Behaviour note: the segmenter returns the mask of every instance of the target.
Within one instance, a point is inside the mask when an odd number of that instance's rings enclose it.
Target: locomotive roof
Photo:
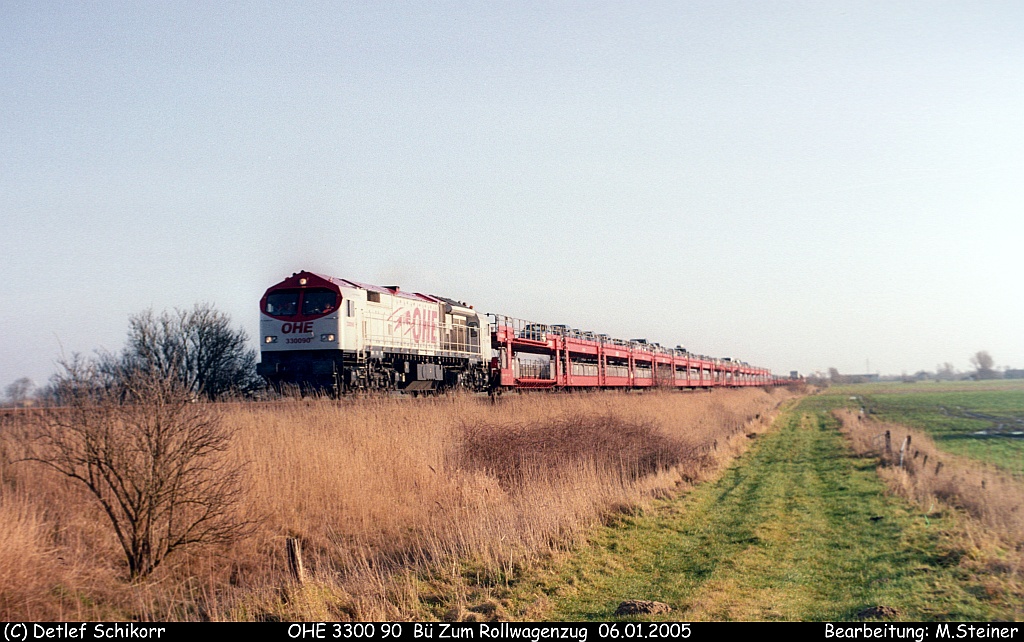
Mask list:
[[[290,279],[286,279],[286,282],[303,274],[311,275],[323,280],[330,282],[341,287],[349,287],[414,300],[435,303],[449,300],[424,294],[404,291],[396,286],[394,289],[386,287],[363,283],[331,276],[314,273],[306,271],[303,271],[293,275]],[[284,282],[279,285],[286,285]]]
[[[465,302],[452,299],[443,296],[437,295],[428,295],[440,302],[444,302],[453,306],[472,309],[473,307]]]

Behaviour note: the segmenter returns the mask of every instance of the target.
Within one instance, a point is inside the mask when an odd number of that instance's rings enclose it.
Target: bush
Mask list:
[[[506,490],[522,484],[530,472],[542,470],[554,474],[580,464],[588,464],[619,471],[623,477],[634,480],[688,462],[706,463],[707,455],[689,445],[665,435],[650,421],[630,421],[611,415],[588,416],[571,415],[541,424],[483,424],[463,425],[463,438],[457,465],[470,470],[482,470],[496,477]]]
[[[245,532],[251,524],[235,515],[241,468],[224,456],[232,436],[205,404],[193,403],[192,394],[175,376],[167,377],[153,370],[134,370],[112,379],[95,364],[75,357],[52,381],[52,392],[59,406],[40,412],[27,438],[25,460],[39,462],[86,486],[105,512],[125,555],[131,580],[146,577],[174,551],[193,544],[227,543]]]

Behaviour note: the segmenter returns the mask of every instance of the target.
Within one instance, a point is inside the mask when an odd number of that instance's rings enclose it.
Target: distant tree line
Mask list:
[[[996,368],[994,359],[988,351],[982,350],[971,356],[970,360],[973,370],[965,372],[958,371],[952,363],[946,362],[937,366],[934,372],[922,370],[911,375],[905,374],[897,376],[881,376],[869,374],[842,374],[835,368],[829,368],[827,376],[820,375],[808,379],[819,384],[840,384],[863,383],[871,381],[922,381],[929,380],[944,381],[1024,378],[1024,371],[1007,366],[1001,369]]]

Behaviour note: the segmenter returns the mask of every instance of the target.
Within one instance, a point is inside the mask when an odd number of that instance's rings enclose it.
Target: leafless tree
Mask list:
[[[149,575],[173,552],[187,546],[229,542],[249,530],[250,522],[239,517],[238,506],[241,466],[225,454],[232,436],[207,405],[193,402],[191,392],[175,377],[163,376],[153,370],[135,371],[112,382],[94,363],[77,357],[63,364],[63,371],[53,379],[52,391],[61,405],[39,413],[34,432],[28,438],[25,460],[37,461],[84,485],[97,500],[107,516],[125,555],[131,580]]]
[[[263,386],[256,372],[256,351],[248,346],[248,335],[242,328],[232,329],[229,316],[218,311],[208,304],[197,304],[190,310],[176,310],[172,313],[166,311],[157,316],[150,309],[130,318],[128,340],[121,357],[106,357],[104,367],[110,372],[124,372],[151,371],[165,377],[175,377],[192,393],[216,400],[232,393],[247,393]]]
[[[976,353],[970,359],[971,364],[976,368],[976,377],[979,379],[990,379],[995,378],[996,374],[994,367],[994,360],[988,352],[983,350]]]
[[[19,405],[24,403],[31,398],[32,394],[36,387],[32,380],[27,377],[22,377],[9,384],[5,389],[5,396],[8,402],[15,405]]]

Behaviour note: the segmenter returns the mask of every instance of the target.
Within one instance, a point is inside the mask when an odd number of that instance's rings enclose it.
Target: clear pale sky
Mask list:
[[[44,384],[60,354],[121,348],[130,314],[211,302],[256,340],[259,298],[268,286],[301,269],[464,299],[480,309],[743,359],[779,372],[817,370],[911,372],[948,361],[965,371],[972,353],[988,349],[999,365],[1024,366],[1024,2],[514,2],[60,3],[7,1],[0,4],[0,387],[24,375]]]

